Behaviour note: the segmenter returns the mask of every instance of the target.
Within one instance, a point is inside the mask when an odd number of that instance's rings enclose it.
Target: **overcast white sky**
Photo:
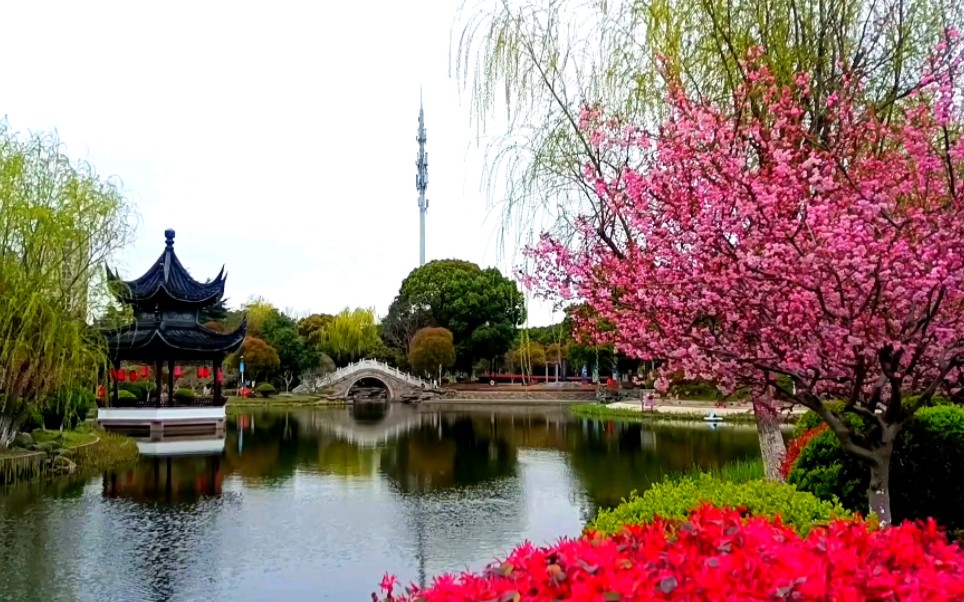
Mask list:
[[[383,315],[401,282],[418,261],[418,208],[414,183],[419,85],[424,91],[429,158],[427,260],[455,257],[498,267],[506,274],[521,261],[513,245],[502,250],[497,234],[500,211],[490,209],[479,183],[485,164],[469,120],[469,101],[449,72],[450,35],[459,0],[335,2],[276,0],[270,2],[178,1],[155,3],[98,0],[70,1],[32,0],[5,4],[0,56],[5,57],[0,85],[0,109],[15,130],[56,130],[71,156],[89,160],[101,175],[117,177],[139,214],[134,243],[116,261],[123,275],[136,278],[162,250],[164,228],[177,229],[176,251],[197,279],[213,277],[224,262],[230,275],[227,295],[234,306],[257,294],[296,313],[335,312],[346,306],[373,306]],[[556,319],[547,305],[530,301],[530,325],[542,325]]]

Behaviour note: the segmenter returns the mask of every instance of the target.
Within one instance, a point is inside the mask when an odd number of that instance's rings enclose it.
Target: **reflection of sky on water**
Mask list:
[[[222,458],[178,458],[172,462],[170,487],[165,460],[145,459],[136,470],[84,480],[20,489],[0,496],[0,600],[366,600],[385,571],[396,572],[404,583],[448,571],[480,568],[525,539],[541,544],[578,534],[590,512],[669,472],[696,464],[709,465],[756,454],[754,431],[682,429],[569,420],[556,410],[543,413],[519,410],[445,413],[419,412],[394,407],[381,418],[367,413],[358,425],[347,410],[249,414],[231,418]]]

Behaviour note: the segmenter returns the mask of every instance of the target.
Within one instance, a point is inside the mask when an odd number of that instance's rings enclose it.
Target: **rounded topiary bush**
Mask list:
[[[260,384],[255,388],[255,392],[263,397],[267,398],[277,393],[277,390],[274,386],[267,382],[265,382]]]
[[[147,400],[148,388],[147,384],[124,382],[126,383],[119,383],[117,388],[121,391],[127,391],[133,394],[135,399],[142,401]]]
[[[602,510],[586,530],[606,534],[616,534],[627,526],[648,523],[659,517],[666,519],[683,519],[702,504],[741,509],[751,516],[774,517],[779,515],[785,524],[800,533],[806,533],[815,525],[824,524],[835,518],[849,517],[849,513],[839,504],[821,500],[809,493],[799,491],[787,484],[760,480],[737,483],[716,479],[704,473],[696,478],[687,477],[677,480],[668,480],[655,484],[640,496],[634,494],[620,505],[610,510]]]
[[[964,530],[964,482],[958,476],[958,467],[964,457],[964,408],[951,405],[941,405],[922,409],[907,423],[895,442],[890,475],[892,513],[895,521],[932,518],[952,532]],[[869,470],[863,462],[844,451],[835,435],[828,430],[813,438],[802,451],[789,473],[788,481],[802,491],[807,491],[824,500],[838,499],[848,509],[866,513]]]
[[[181,388],[175,391],[174,396],[175,401],[185,402],[193,401],[196,399],[196,395],[194,391],[190,389]]]
[[[138,401],[137,395],[132,392],[127,390],[119,390],[117,396],[119,401]]]

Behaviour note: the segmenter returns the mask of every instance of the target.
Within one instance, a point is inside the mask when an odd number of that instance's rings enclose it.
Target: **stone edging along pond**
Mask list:
[[[55,476],[72,474],[102,445],[102,439],[95,434],[95,440],[72,447],[64,447],[45,451],[41,450],[26,452],[22,454],[0,456],[0,485],[47,476]]]

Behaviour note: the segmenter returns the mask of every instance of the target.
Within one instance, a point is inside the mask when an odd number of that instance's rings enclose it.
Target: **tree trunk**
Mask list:
[[[8,416],[0,415],[0,449],[4,449],[8,448],[15,438],[19,431],[20,421]]]
[[[878,460],[870,463],[869,510],[877,516],[881,526],[885,527],[891,525],[892,521],[889,482],[892,451],[892,445],[888,445],[877,450]]]
[[[764,469],[766,479],[772,481],[784,481],[780,469],[781,465],[786,454],[786,447],[780,427],[780,419],[779,414],[772,402],[766,402],[754,401],[753,406]]]

